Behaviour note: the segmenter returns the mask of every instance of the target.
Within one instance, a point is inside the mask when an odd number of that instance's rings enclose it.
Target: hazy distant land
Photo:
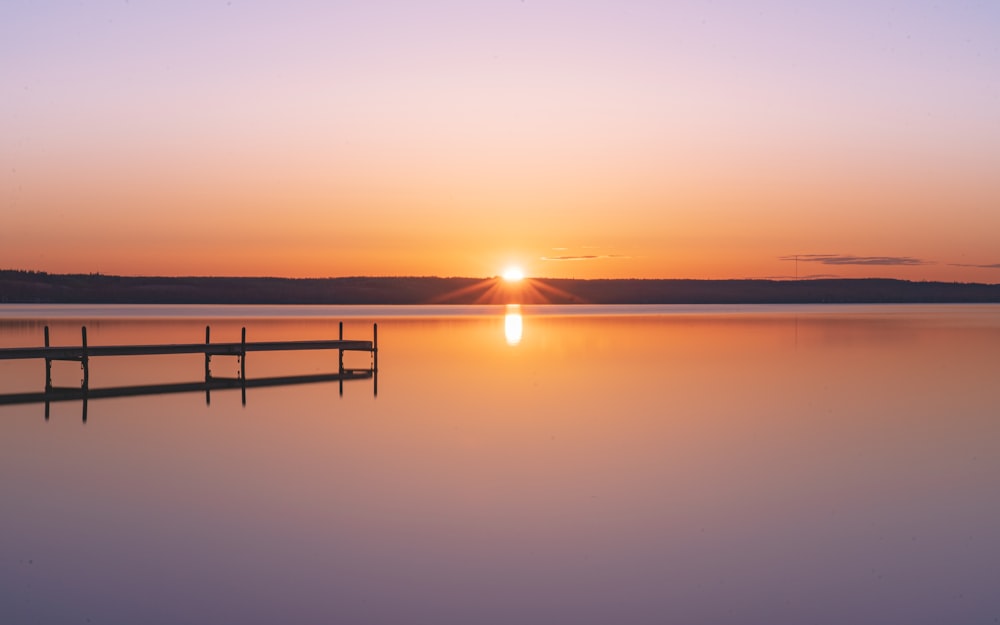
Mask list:
[[[383,305],[504,303],[508,302],[570,304],[707,304],[768,303],[888,303],[985,302],[1000,303],[1000,284],[929,282],[916,282],[892,279],[740,280],[639,279],[530,279],[511,285],[496,279],[421,277],[357,277],[302,279],[250,277],[129,277],[94,274],[62,274],[0,269],[0,303],[229,304],[268,304]]]

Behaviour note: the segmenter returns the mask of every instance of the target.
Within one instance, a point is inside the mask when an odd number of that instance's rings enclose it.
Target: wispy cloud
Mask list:
[[[996,269],[1000,269],[1000,263],[984,264],[967,264],[953,263],[948,266],[971,268]]]
[[[776,280],[793,280],[791,279],[801,280],[836,279],[842,277],[838,274],[826,273],[815,273],[813,274],[807,274],[799,276],[789,275],[752,276],[749,276],[745,279]]]
[[[625,255],[612,254],[608,255],[575,255],[553,256],[544,256],[540,257],[540,260],[545,261],[584,261],[604,259],[627,259],[632,257]]]
[[[828,265],[899,266],[917,266],[934,264],[925,260],[907,256],[861,256],[837,254],[802,254],[778,257],[780,260],[789,261],[813,262]]]

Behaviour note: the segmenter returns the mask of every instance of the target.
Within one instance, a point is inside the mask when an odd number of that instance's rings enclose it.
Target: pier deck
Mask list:
[[[0,396],[0,403],[27,403],[37,401],[57,401],[76,397],[90,398],[202,390],[209,391],[216,388],[247,387],[335,380],[347,380],[377,377],[378,349],[378,326],[373,324],[373,340],[344,340],[341,321],[338,339],[316,340],[246,342],[246,327],[242,328],[240,342],[211,343],[211,328],[206,326],[204,343],[128,345],[88,345],[86,326],[81,327],[81,346],[50,346],[49,341],[49,327],[44,327],[44,346],[0,348],[0,360],[41,359],[45,361],[45,391],[41,393],[19,393]],[[153,385],[104,389],[91,389],[89,385],[89,362],[94,357],[168,355],[174,354],[204,354],[204,381],[196,383]],[[339,355],[337,373],[306,376],[291,376],[253,380],[246,380],[246,356],[248,352],[283,351],[300,351],[335,350]],[[53,361],[79,361],[84,372],[80,388],[57,388],[52,386],[51,365]],[[213,356],[234,356],[240,360],[239,378],[234,379],[217,378],[211,374],[211,360]],[[345,368],[343,354],[348,351],[369,352],[372,357],[371,367],[366,369]]]
[[[373,341],[363,340],[333,340],[209,343],[138,345],[66,346],[0,348],[0,360],[21,359],[80,360],[85,357],[187,354],[222,355],[239,356],[247,352],[270,351],[325,350],[373,352],[374,348]]]

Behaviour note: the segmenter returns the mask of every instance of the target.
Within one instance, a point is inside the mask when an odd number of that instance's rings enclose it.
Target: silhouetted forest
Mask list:
[[[562,279],[529,279],[512,285],[496,279],[421,277],[358,277],[303,279],[255,277],[130,277],[95,274],[60,274],[15,270],[0,270],[0,303],[235,304],[462,304],[519,302],[523,303],[660,304],[795,303],[875,303],[1000,302],[1000,284],[927,282],[888,279],[747,280],[610,279],[590,280]]]

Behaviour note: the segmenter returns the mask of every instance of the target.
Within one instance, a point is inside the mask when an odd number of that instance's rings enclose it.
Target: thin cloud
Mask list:
[[[546,256],[540,257],[540,260],[545,261],[584,261],[604,259],[627,259],[632,257],[625,255],[616,255],[577,255],[555,256]]]
[[[799,255],[791,255],[779,257],[780,260],[789,261],[813,262],[828,265],[840,266],[845,265],[880,266],[919,266],[933,264],[922,259],[906,256],[860,256],[836,254],[803,254]]]
[[[817,273],[815,274],[808,274],[799,276],[789,275],[777,275],[753,277],[749,277],[745,279],[775,280],[807,280],[830,279],[836,279],[842,277],[838,274],[824,273]]]
[[[788,255],[779,257],[779,260],[813,260],[832,257],[841,256],[836,254],[799,254],[795,255]]]
[[[971,268],[996,269],[1000,269],[1000,263],[986,264],[965,264],[953,263],[948,266]]]

